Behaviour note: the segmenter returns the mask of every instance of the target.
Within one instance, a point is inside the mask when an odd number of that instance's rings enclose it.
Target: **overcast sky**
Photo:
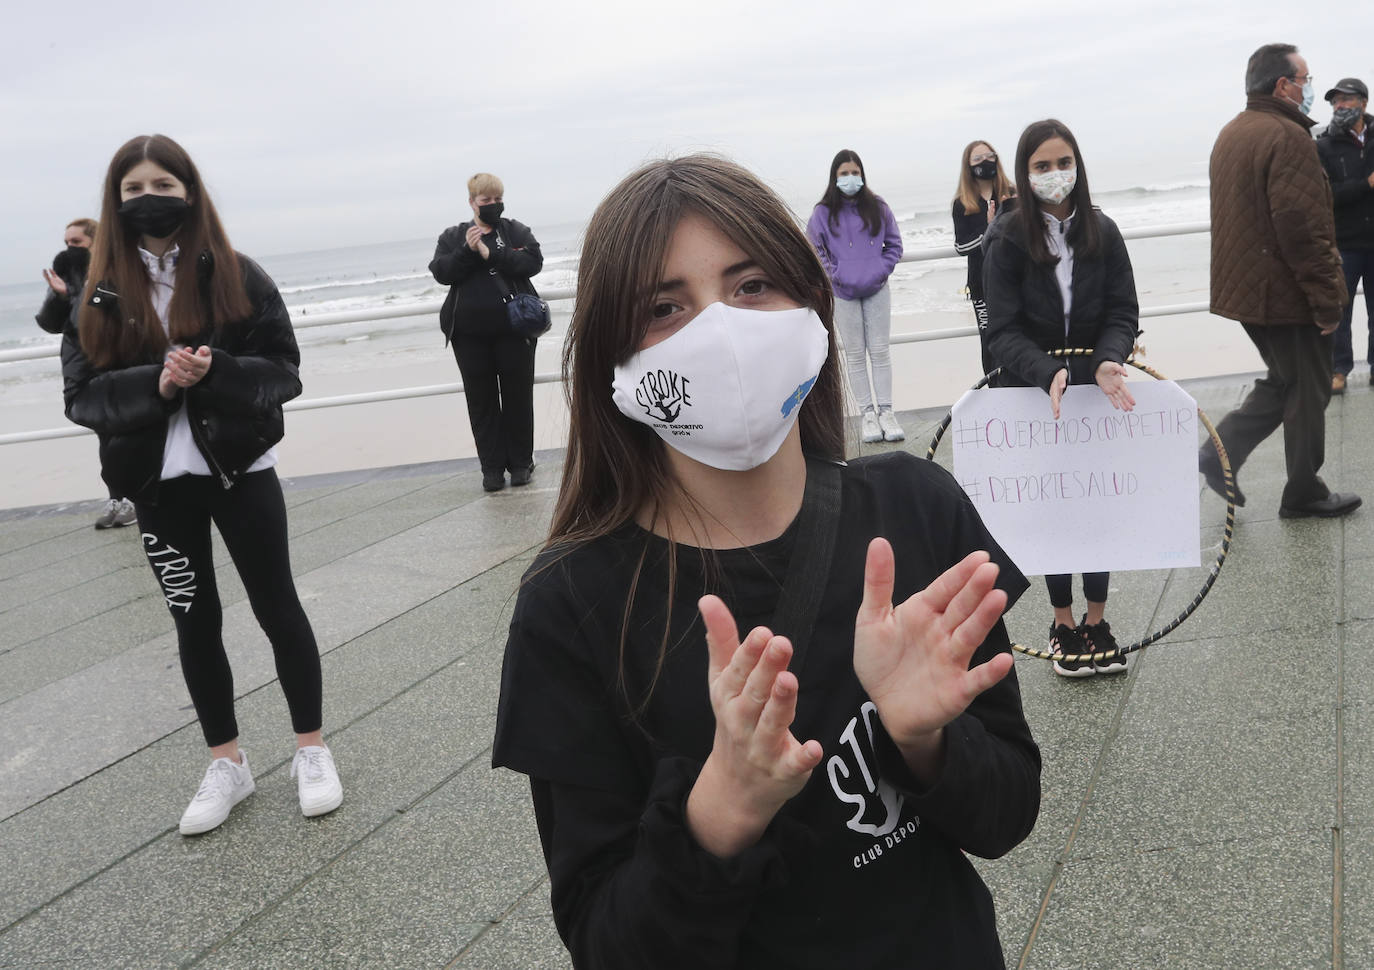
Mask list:
[[[799,206],[809,207],[824,187],[830,159],[841,146],[859,151],[875,191],[921,205],[942,205],[952,193],[961,148],[972,138],[986,138],[1009,157],[1026,122],[1054,115],[1075,129],[1096,190],[1202,179],[1216,130],[1243,107],[1243,65],[1255,47],[1273,40],[1299,44],[1317,83],[1316,119],[1330,117],[1320,95],[1343,75],[1374,80],[1369,18],[1288,1],[1110,0],[859,3],[779,2],[468,2],[318,3],[114,4],[11,5],[0,41],[0,128],[9,147],[0,163],[0,283],[35,279],[58,248],[66,221],[98,211],[102,177],[114,149],[134,134],[162,132],[182,142],[200,167],[236,247],[260,255],[433,236],[466,215],[466,177],[485,169],[505,179],[508,214],[536,227],[582,220],[617,179],[648,157],[702,148],[725,152],[750,166]]]

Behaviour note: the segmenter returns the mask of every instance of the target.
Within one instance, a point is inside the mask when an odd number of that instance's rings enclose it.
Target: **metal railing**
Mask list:
[[[301,307],[290,311],[295,330],[354,323],[438,314],[443,301],[427,302],[362,310],[311,313]],[[462,393],[463,383],[442,384],[296,400],[285,404],[284,411],[298,411]],[[1140,227],[1122,230],[1124,239],[1142,239],[1206,233],[1211,230],[1207,221]],[[69,427],[0,434],[0,445],[79,436],[94,433],[85,427]],[[892,345],[976,336],[977,327],[971,326],[895,334],[889,338]],[[56,358],[60,352],[56,345],[0,351],[0,364],[25,360]],[[1155,317],[1208,311],[1207,302],[1142,307],[1140,317]],[[923,262],[963,257],[950,245],[904,253],[901,262]],[[548,289],[543,295],[547,301],[575,299],[575,288]],[[559,383],[563,377],[557,372],[535,374],[534,383]]]

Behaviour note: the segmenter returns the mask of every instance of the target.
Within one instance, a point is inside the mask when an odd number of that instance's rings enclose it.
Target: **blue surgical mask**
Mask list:
[[[836,185],[839,190],[847,196],[852,196],[858,193],[863,186],[864,182],[862,177],[858,175],[847,175],[838,177],[836,181]]]
[[[1302,93],[1303,99],[1299,106],[1301,111],[1305,114],[1309,114],[1315,99],[1315,93],[1312,82],[1310,78],[1304,84],[1302,88]]]

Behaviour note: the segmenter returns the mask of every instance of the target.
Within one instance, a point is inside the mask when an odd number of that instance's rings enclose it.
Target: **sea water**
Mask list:
[[[296,320],[331,311],[376,309],[442,300],[447,288],[435,283],[427,268],[434,251],[434,238],[426,238],[286,254],[252,254],[273,277]],[[1100,193],[1095,201],[1123,228],[1207,220],[1207,186],[1185,184]],[[967,264],[961,258],[901,265],[892,280],[894,317],[968,309],[963,290]],[[0,286],[0,349],[56,344],[58,339],[40,331],[33,319],[47,289],[39,274],[53,253],[34,253],[34,281]],[[890,198],[908,252],[953,245],[950,205],[934,200]],[[544,270],[533,282],[542,290],[574,286],[582,226],[578,224],[544,226],[531,222],[545,257]],[[372,332],[406,330],[438,331],[437,314],[321,329],[301,341],[324,348]],[[1187,250],[1190,260],[1182,266],[1178,258],[1148,256],[1137,269],[1137,282],[1149,285],[1157,262],[1173,277],[1185,273],[1192,289],[1206,285],[1207,265],[1191,259],[1199,237],[1173,237],[1166,246],[1150,245],[1150,250]],[[798,205],[799,219],[810,214]]]

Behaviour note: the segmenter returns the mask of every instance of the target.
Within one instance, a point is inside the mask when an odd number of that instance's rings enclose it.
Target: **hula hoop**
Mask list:
[[[1120,654],[1132,653],[1156,642],[1181,625],[1199,606],[1214,584],[1229,552],[1235,524],[1235,480],[1225,448],[1215,428],[1203,410],[1198,408],[1198,418],[1207,431],[1218,457],[1223,475],[1227,505],[1224,531],[1220,550],[1199,591],[1184,610],[1158,630],[1136,642],[1119,649]],[[1083,662],[1107,659],[1108,652],[1104,651],[1088,654],[1054,654],[1049,651],[1012,643],[1013,650],[1038,659]],[[935,431],[926,455],[927,460],[933,460],[939,444],[952,420],[952,407]],[[1149,366],[1138,361],[1132,356],[1124,362],[1158,380],[1168,379]],[[1089,349],[1062,349],[1050,352],[1054,357],[1089,356],[1095,352]],[[999,367],[983,377],[970,390],[976,390],[984,387],[1001,371]]]

